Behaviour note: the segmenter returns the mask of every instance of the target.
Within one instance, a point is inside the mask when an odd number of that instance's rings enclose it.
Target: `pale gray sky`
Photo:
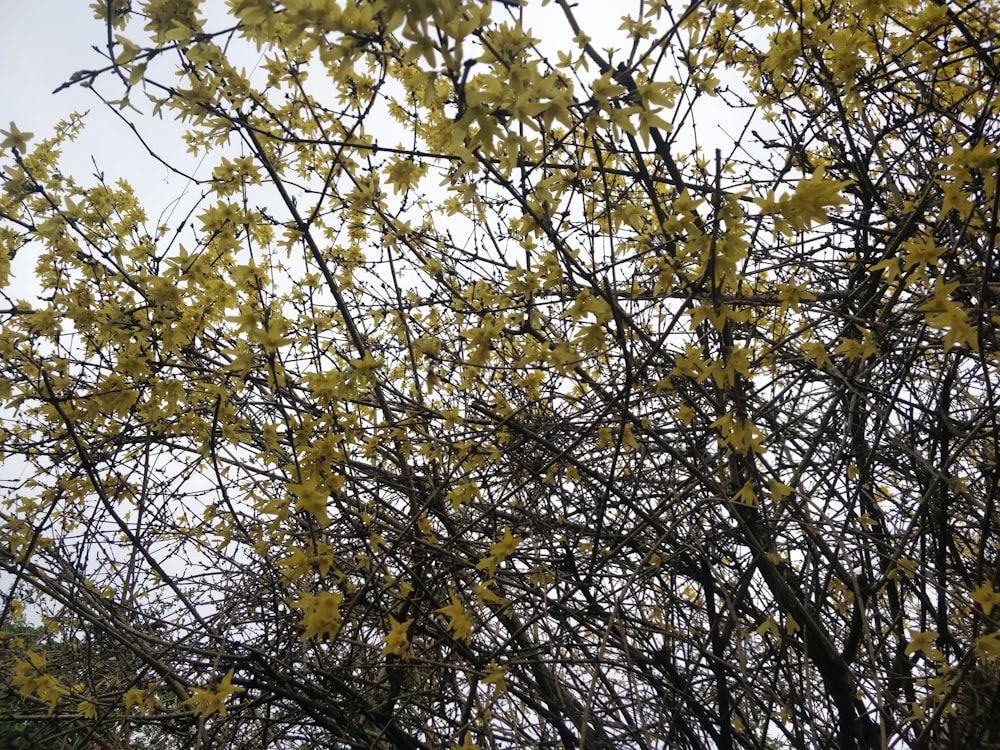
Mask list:
[[[87,66],[96,67],[97,55],[89,47],[101,41],[101,27],[94,19],[87,0],[0,0],[0,64],[5,72],[0,78],[0,121],[5,129],[12,119],[24,130],[34,131],[37,135],[49,129],[61,116],[75,108],[92,107],[92,96],[88,92],[66,91],[54,96],[50,93],[69,77],[73,71]]]
[[[0,64],[6,75],[0,76],[0,128],[6,129],[13,120],[21,130],[34,133],[36,140],[50,135],[56,123],[75,111],[88,111],[85,134],[66,151],[60,166],[63,173],[72,174],[80,184],[91,184],[96,164],[110,182],[122,176],[132,183],[152,222],[156,222],[181,196],[191,197],[198,189],[151,158],[128,127],[89,90],[75,85],[55,94],[51,93],[77,70],[103,67],[105,61],[92,47],[106,45],[106,33],[102,23],[94,19],[90,0],[0,0]],[[198,166],[203,155],[188,155],[180,139],[184,124],[140,116],[128,109],[125,114],[136,123],[146,140],[168,161],[204,178],[219,155],[212,155],[199,171]],[[629,47],[619,28],[622,13],[637,11],[637,2],[609,3],[602,0],[581,0],[574,6],[580,22],[593,38],[594,46],[603,52],[607,46]],[[719,100],[703,96],[699,103],[698,130],[705,146],[719,145],[727,153],[729,138],[722,137],[721,127],[733,130],[730,135],[738,135],[744,115],[728,112]],[[573,47],[565,19],[553,2],[545,9],[533,3],[527,16],[532,33],[549,45]],[[113,98],[120,96],[120,87],[110,77],[97,85]],[[152,108],[138,88],[132,95],[132,102],[147,113]],[[675,145],[679,152],[690,148],[691,139],[685,135]],[[260,60],[256,52],[241,63],[252,70]],[[218,0],[208,0],[207,6],[217,5]]]
[[[101,68],[105,62],[92,47],[106,45],[106,32],[89,7],[92,0],[0,0],[0,68],[6,72],[0,79],[0,128],[7,129],[13,120],[21,131],[33,132],[35,140],[50,136],[56,124],[73,112],[88,112],[84,134],[63,155],[61,170],[74,176],[81,184],[91,184],[95,161],[109,181],[123,176],[135,186],[153,222],[161,211],[187,187],[186,182],[150,159],[134,135],[122,121],[109,111],[93,92],[80,86],[73,86],[53,94],[76,70]],[[183,128],[177,124],[146,119],[141,128],[152,142],[190,165],[191,159],[178,139]],[[134,101],[141,109],[150,110],[139,94]],[[118,92],[109,79],[106,89],[110,95],[117,96]]]

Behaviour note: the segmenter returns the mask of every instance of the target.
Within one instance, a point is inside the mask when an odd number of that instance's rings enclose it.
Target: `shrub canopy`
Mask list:
[[[997,365],[1000,8],[994,3],[845,0],[621,2],[618,30],[586,3],[497,0],[227,0],[102,0],[93,6],[107,38],[94,67],[72,75],[141,133],[148,114],[174,121],[189,150],[204,161],[169,222],[124,179],[59,171],[86,119],[73,114],[47,135],[3,130],[0,218],[0,394],[4,407],[0,553],[3,585],[0,730],[57,746],[298,748],[883,748],[998,741],[991,703],[998,688]],[[149,140],[150,169],[184,170]]]

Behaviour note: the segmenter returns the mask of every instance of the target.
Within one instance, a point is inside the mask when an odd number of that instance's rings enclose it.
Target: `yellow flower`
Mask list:
[[[90,700],[84,699],[78,703],[77,710],[80,715],[87,719],[97,719],[97,705]]]
[[[140,688],[133,688],[125,692],[124,696],[124,700],[126,712],[128,712],[133,706],[139,708],[142,713],[145,713],[144,707],[145,703],[145,691]]]
[[[954,345],[967,346],[972,349],[978,349],[977,331],[975,327],[970,324],[967,311],[959,304],[951,299],[950,293],[958,287],[958,282],[944,283],[939,281],[935,284],[932,299],[923,307],[928,325],[936,329],[945,331],[944,338],[944,348],[949,351]]]
[[[754,490],[752,481],[748,480],[736,494],[732,497],[731,502],[751,507],[757,507],[759,504],[757,496]]]
[[[495,659],[491,659],[490,663],[485,670],[485,675],[481,681],[485,684],[495,684],[496,688],[499,693],[506,693],[507,690],[505,680],[506,668],[497,665]]]
[[[780,311],[787,311],[789,308],[796,312],[800,312],[800,302],[804,301],[815,300],[816,298],[814,294],[808,290],[805,283],[796,284],[792,280],[775,286],[780,304]]]
[[[244,688],[234,686],[230,683],[234,675],[234,670],[232,667],[222,680],[215,691],[198,688],[191,688],[193,696],[182,703],[187,704],[192,704],[194,713],[207,717],[218,711],[222,717],[226,716],[226,710],[225,701],[233,694],[244,691]]]
[[[296,510],[312,513],[323,527],[328,526],[330,521],[327,511],[327,504],[330,494],[329,490],[320,486],[317,477],[304,478],[301,483],[286,483],[287,490],[297,497]]]
[[[316,637],[322,636],[335,637],[340,627],[341,617],[339,606],[343,597],[343,593],[322,591],[317,596],[306,592],[292,606],[305,612],[298,624],[305,629],[300,638],[304,642]]]
[[[910,632],[911,639],[904,651],[905,655],[921,652],[933,658],[941,657],[940,653],[934,646],[934,641],[940,634],[936,631],[916,632],[912,630]]]
[[[34,680],[34,691],[38,698],[48,704],[48,711],[51,715],[62,698],[71,692],[61,684],[57,678],[51,675],[44,675]]]
[[[768,633],[775,637],[779,636],[780,632],[777,624],[773,617],[769,615],[756,630],[757,634],[763,636]]]
[[[485,581],[477,585],[474,589],[479,607],[483,607],[486,602],[491,602],[503,605],[508,603],[507,600],[494,593],[490,588],[495,582],[493,578],[490,578]]]
[[[994,606],[1000,602],[1000,593],[995,592],[991,583],[986,582],[971,593],[972,599],[981,606],[984,615],[989,616]]]
[[[12,121],[10,124],[10,130],[0,130],[0,135],[5,136],[0,145],[1,150],[13,149],[22,152],[26,150],[27,141],[33,137],[33,133],[20,131]]]
[[[471,640],[472,626],[472,621],[459,598],[452,592],[450,592],[451,605],[435,610],[449,618],[448,628],[452,631],[455,638],[459,640],[465,640],[467,644]]]
[[[976,652],[981,661],[988,662],[996,660],[1000,655],[1000,634],[996,633],[991,633],[977,639],[975,646]]]
[[[407,620],[401,623],[397,621],[390,614],[390,632],[383,637],[384,647],[382,651],[383,656],[392,654],[404,659],[410,658],[411,654],[407,631],[409,627],[414,621],[413,619]]]
[[[805,358],[814,363],[816,367],[821,369],[825,366],[834,366],[827,353],[825,345],[821,342],[814,341],[804,343],[799,345],[799,349]]]
[[[393,186],[393,192],[397,194],[402,193],[416,186],[427,170],[427,166],[417,164],[412,159],[394,158],[387,166],[387,182]]]
[[[786,484],[775,478],[768,478],[768,486],[773,499],[779,501],[792,494],[795,492],[794,488]]]
[[[821,166],[809,177],[800,181],[792,194],[784,204],[782,214],[792,227],[802,230],[808,230],[813,223],[826,221],[828,217],[826,208],[849,202],[841,194],[842,190],[851,183],[847,181],[833,181],[824,179],[824,170]]]
[[[496,566],[514,551],[521,541],[521,538],[516,538],[511,535],[509,527],[505,527],[504,536],[497,542],[491,546],[491,554],[479,560],[476,566],[477,570],[487,570],[490,577],[494,574]]]
[[[503,537],[496,543],[491,546],[491,555],[499,562],[503,560],[512,553],[520,543],[521,538],[512,537],[509,527],[505,527]]]
[[[911,702],[910,705],[911,709],[911,713],[904,721],[917,721],[915,722],[923,721],[926,717],[926,709],[917,702]]]

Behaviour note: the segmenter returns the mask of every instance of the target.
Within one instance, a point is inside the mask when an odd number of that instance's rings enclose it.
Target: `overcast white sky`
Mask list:
[[[17,121],[22,130],[34,131],[37,135],[47,130],[65,113],[75,108],[85,108],[93,106],[86,92],[68,91],[54,97],[50,94],[76,70],[96,62],[98,56],[88,48],[100,41],[101,27],[94,19],[87,0],[0,0],[0,64],[4,73],[0,78],[0,121],[5,129],[11,120]]]
[[[89,0],[0,0],[0,64],[5,75],[0,76],[0,128],[6,129],[13,120],[21,130],[34,133],[36,140],[50,135],[56,123],[75,111],[89,111],[83,136],[62,156],[61,171],[85,185],[93,183],[94,161],[110,182],[122,176],[132,182],[152,224],[165,217],[178,197],[190,198],[200,192],[187,181],[151,159],[129,128],[102,104],[92,91],[76,85],[53,94],[75,71],[103,67],[104,61],[92,46],[104,47],[107,36],[102,23],[94,19]],[[183,125],[138,117],[135,112],[126,111],[147,139],[167,160],[200,177],[206,177],[217,158],[216,154],[198,169],[201,156],[188,155],[180,138]],[[618,29],[623,12],[635,12],[638,3],[580,0],[575,8],[580,21],[598,49],[625,44]],[[725,152],[731,139],[719,136],[721,126],[739,133],[743,114],[729,113],[717,98],[701,97],[698,119],[700,135],[714,147],[717,137]],[[528,24],[535,36],[559,47],[567,43],[571,32],[554,2],[544,9],[532,4]],[[121,94],[111,79],[98,86],[115,98]],[[148,112],[150,107],[138,89],[133,93],[133,103]],[[682,151],[691,147],[684,137],[674,146]],[[256,60],[246,60],[245,66],[254,68]]]
[[[107,109],[92,91],[76,86],[52,93],[77,70],[100,68],[104,62],[92,46],[105,46],[106,32],[89,7],[93,0],[0,0],[0,68],[5,72],[0,78],[0,128],[7,129],[13,120],[22,131],[33,132],[36,140],[50,135],[57,123],[73,112],[89,111],[83,136],[64,153],[61,163],[62,172],[74,175],[81,184],[91,184],[95,161],[110,181],[123,176],[135,186],[152,220],[188,187],[185,180],[171,173],[149,157],[126,125]],[[168,149],[182,160],[190,162],[177,138],[182,129],[174,124],[151,121],[143,124],[144,135],[149,132],[157,148]],[[142,109],[144,102],[137,96],[136,102]]]

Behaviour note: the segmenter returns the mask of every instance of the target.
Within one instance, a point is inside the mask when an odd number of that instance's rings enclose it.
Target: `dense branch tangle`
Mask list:
[[[68,743],[83,737],[249,747],[894,747],[997,740],[987,707],[995,691],[996,465],[996,193],[995,8],[923,3],[636,3],[615,33],[570,4],[423,2],[230,2],[226,19],[192,1],[97,4],[107,28],[106,63],[77,76],[128,116],[125,102],[175,116],[214,169],[182,227],[151,226],[127,183],[82,184],[54,169],[58,153],[82,126],[72,119],[33,149],[15,128],[7,135],[1,257],[15,260],[9,286],[33,273],[38,298],[6,296],[2,335],[8,462],[0,560],[11,588],[2,615],[9,630],[30,591],[28,615],[49,615],[50,635],[6,639],[5,670],[20,713]],[[38,653],[99,641],[81,675]]]

